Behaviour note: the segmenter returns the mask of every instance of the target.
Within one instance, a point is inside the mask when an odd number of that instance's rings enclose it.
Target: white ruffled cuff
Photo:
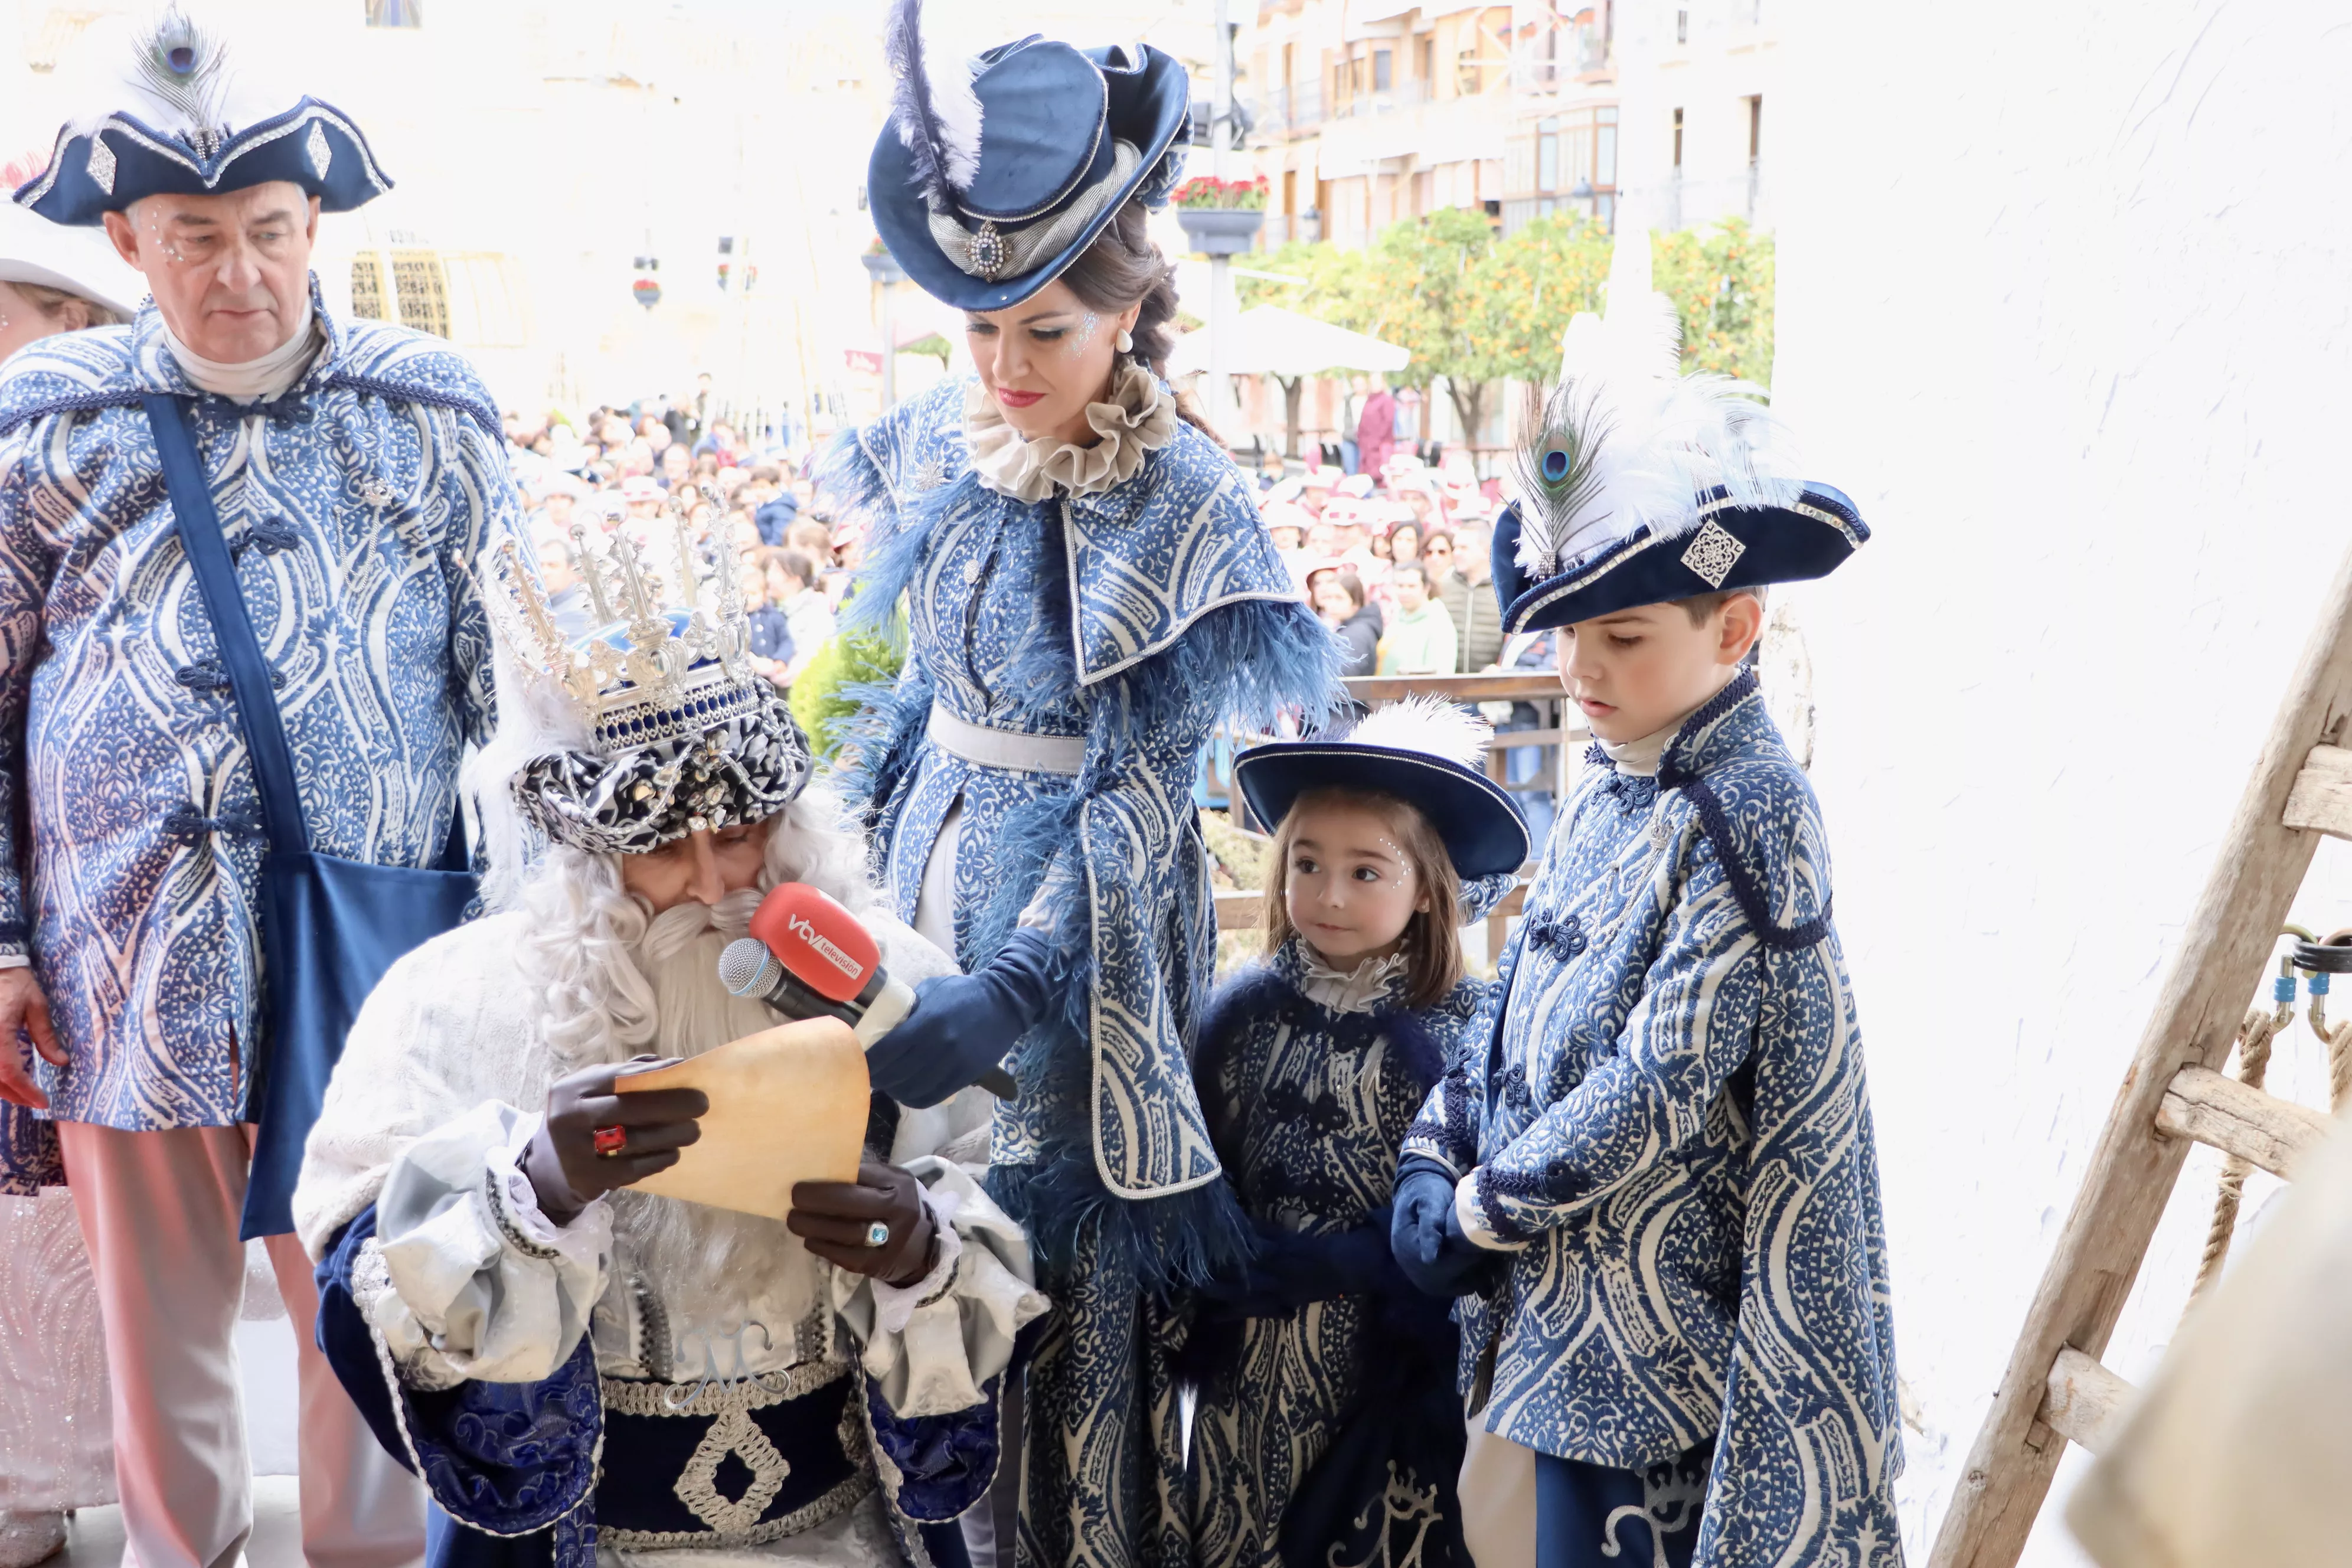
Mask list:
[[[835,1310],[863,1345],[861,1363],[894,1413],[905,1418],[950,1414],[982,1403],[982,1388],[1009,1366],[1016,1332],[1049,1309],[1035,1287],[1026,1238],[963,1168],[937,1155],[922,1155],[905,1163],[920,1183],[940,1234],[940,1255],[924,1279],[908,1287],[894,1287],[843,1270],[833,1271]]]
[[[557,1227],[543,1213],[520,1162],[541,1120],[493,1100],[414,1142],[394,1160],[377,1204],[377,1242],[389,1288],[369,1314],[395,1358],[415,1378],[439,1384],[462,1380],[534,1382],[549,1377],[572,1353],[609,1279],[612,1243],[609,1208],[593,1201],[567,1226]]]

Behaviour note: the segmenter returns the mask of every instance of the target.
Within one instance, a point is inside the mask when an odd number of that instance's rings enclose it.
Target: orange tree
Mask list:
[[[1755,233],[1742,219],[1730,218],[1715,226],[1654,235],[1653,243],[1654,285],[1675,302],[1684,328],[1683,361],[1685,368],[1723,373],[1769,388],[1774,348],[1775,256],[1772,237]]]
[[[1603,310],[1612,242],[1606,230],[1579,214],[1537,218],[1498,239],[1482,216],[1465,209],[1448,209],[1388,226],[1364,249],[1295,241],[1254,258],[1255,268],[1302,281],[1239,280],[1243,304],[1275,303],[1404,346],[1412,359],[1391,382],[1426,390],[1442,375],[1464,431],[1475,434],[1491,398],[1507,380],[1541,385],[1557,375],[1560,336],[1577,311]],[[1673,300],[1684,323],[1684,364],[1768,384],[1772,353],[1773,242],[1736,218],[1714,227],[1654,235],[1654,284]],[[1283,382],[1294,431],[1299,384]]]

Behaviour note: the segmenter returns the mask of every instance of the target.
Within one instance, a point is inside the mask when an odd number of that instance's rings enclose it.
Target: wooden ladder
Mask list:
[[[2135,1390],[2099,1362],[2193,1142],[2206,1143],[2283,1177],[2326,1131],[2328,1118],[2221,1074],[2322,833],[2352,839],[2352,556],[2347,556],[2259,758],[2103,1131],[1932,1551],[1928,1568],[2011,1568],[2021,1555],[2068,1440],[2097,1452]]]

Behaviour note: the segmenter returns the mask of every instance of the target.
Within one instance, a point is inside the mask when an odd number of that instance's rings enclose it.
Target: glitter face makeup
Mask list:
[[[1088,310],[1082,316],[1072,333],[1067,353],[1073,358],[1081,357],[1098,333],[1100,321],[1098,313]]]

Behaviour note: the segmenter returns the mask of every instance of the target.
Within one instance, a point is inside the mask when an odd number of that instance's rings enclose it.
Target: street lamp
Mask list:
[[[882,405],[885,412],[895,405],[895,365],[896,351],[893,304],[894,286],[908,279],[905,270],[877,240],[874,247],[861,257],[862,264],[880,288],[883,345],[882,361]]]

